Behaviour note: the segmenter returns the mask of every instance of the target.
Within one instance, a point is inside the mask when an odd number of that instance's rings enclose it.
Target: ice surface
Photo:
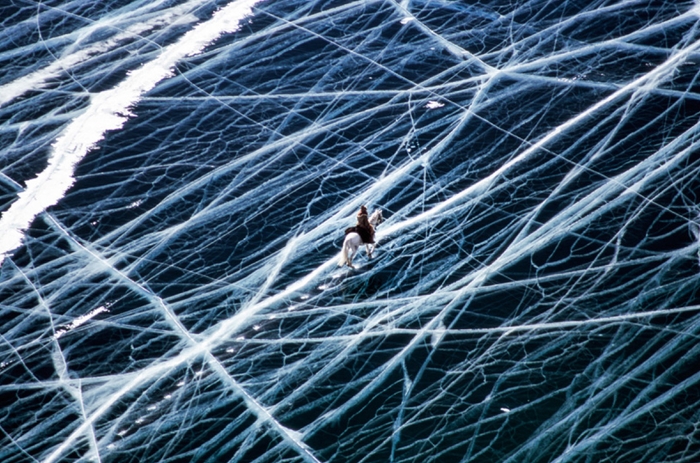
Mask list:
[[[89,1],[7,2],[0,9],[0,255],[0,462],[167,462],[183,461],[330,462],[700,462],[699,229],[700,5],[689,1],[383,1],[379,2],[249,1]],[[344,234],[361,204],[385,211],[373,260],[360,253],[354,271],[335,266]]]

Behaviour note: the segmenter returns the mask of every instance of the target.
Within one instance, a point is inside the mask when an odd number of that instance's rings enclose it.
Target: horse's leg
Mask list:
[[[371,244],[367,243],[365,246],[366,248],[366,252],[368,256],[368,259],[371,259],[372,257],[372,251],[373,249]]]
[[[338,262],[338,266],[343,266],[347,264],[348,266],[352,267],[353,249],[353,238],[352,234],[348,234],[345,239],[342,245],[341,254]]]
[[[360,243],[360,239],[359,235],[355,233],[350,233],[352,234],[348,234],[344,243],[344,248],[343,252],[346,257],[345,262],[350,268],[354,268],[352,262],[357,252]]]
[[[357,234],[353,236],[352,245],[352,256],[351,261],[358,255],[360,247],[362,244],[362,240],[359,234]],[[351,265],[351,267],[353,267],[354,268],[355,267]]]
[[[354,267],[352,263],[352,261],[355,255],[356,251],[351,240],[348,240],[348,245],[349,251],[347,254],[348,258],[347,259],[347,264],[349,267],[354,269]]]

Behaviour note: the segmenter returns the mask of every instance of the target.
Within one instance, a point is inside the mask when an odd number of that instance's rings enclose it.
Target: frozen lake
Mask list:
[[[698,256],[700,196],[700,4],[692,1],[611,0],[390,1],[236,0],[11,1],[0,6],[0,462],[55,462],[653,462],[700,462],[700,286]],[[378,247],[370,261],[362,249],[354,270],[336,265],[344,234],[361,205],[382,209],[387,220],[377,228]]]

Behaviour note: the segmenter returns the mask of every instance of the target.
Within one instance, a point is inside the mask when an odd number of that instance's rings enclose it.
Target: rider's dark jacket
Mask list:
[[[369,224],[368,218],[366,213],[361,213],[357,215],[357,222],[356,226],[347,228],[344,233],[346,234],[354,232],[358,233],[362,240],[364,244],[374,244],[374,229],[370,223]]]

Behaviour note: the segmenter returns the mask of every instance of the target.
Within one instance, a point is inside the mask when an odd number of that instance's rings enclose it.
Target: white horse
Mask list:
[[[363,242],[359,234],[355,232],[351,232],[346,235],[342,248],[341,254],[338,263],[339,267],[347,264],[350,268],[353,268],[352,261]],[[371,225],[375,228],[384,221],[381,209],[376,209],[371,215],[368,220]],[[368,256],[371,260],[373,249],[377,246],[367,243],[365,245]]]

